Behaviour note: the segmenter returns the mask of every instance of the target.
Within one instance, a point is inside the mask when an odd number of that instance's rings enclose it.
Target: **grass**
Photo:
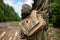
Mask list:
[[[19,27],[19,22],[15,22],[17,23],[11,23],[11,26],[14,27]]]

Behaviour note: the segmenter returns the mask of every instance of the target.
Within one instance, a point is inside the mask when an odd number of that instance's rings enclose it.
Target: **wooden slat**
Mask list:
[[[7,32],[3,32],[0,37],[0,40],[3,38],[6,33]]]
[[[15,34],[13,40],[16,40],[16,38],[18,34],[18,32],[15,32]]]
[[[10,37],[9,40],[12,40],[12,37]]]

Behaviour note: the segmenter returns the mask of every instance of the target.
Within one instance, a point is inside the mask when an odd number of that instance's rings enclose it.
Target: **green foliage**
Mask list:
[[[10,7],[7,3],[7,5],[3,3],[3,0],[0,0],[0,22],[9,21],[20,21],[21,19],[11,6]]]
[[[48,26],[49,27],[53,27],[53,24],[49,23]]]
[[[59,24],[60,20],[59,22],[60,18],[60,0],[51,0],[50,7],[51,5],[51,11],[50,16],[50,20],[49,20],[51,24],[53,24],[54,27],[59,27],[60,23]]]

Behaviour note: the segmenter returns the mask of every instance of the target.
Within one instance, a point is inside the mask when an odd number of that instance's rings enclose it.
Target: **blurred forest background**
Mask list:
[[[13,21],[20,21],[21,19],[11,6],[7,5],[3,3],[3,0],[0,0],[0,22]],[[49,25],[47,26],[50,26],[59,27],[60,23],[59,24],[60,20],[60,0],[51,0],[50,4],[50,8],[49,21]]]
[[[0,22],[13,21],[20,21],[21,19],[12,7],[3,3],[3,0],[0,0]]]
[[[49,20],[49,26],[58,27],[60,26],[60,0],[51,0],[50,5],[50,9]]]

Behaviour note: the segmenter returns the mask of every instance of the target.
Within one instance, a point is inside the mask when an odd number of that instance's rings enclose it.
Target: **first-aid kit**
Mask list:
[[[29,36],[33,35],[36,31],[44,25],[46,24],[46,23],[43,18],[39,13],[38,15],[36,10],[33,10],[31,14],[26,18],[19,23],[20,26],[25,35]]]

